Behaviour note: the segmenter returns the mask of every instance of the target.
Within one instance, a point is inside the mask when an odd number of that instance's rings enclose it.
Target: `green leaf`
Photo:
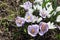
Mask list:
[[[24,29],[25,34],[26,33],[26,29]]]

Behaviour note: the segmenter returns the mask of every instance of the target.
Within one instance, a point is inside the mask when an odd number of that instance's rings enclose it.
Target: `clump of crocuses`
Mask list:
[[[58,27],[55,27],[54,22],[51,23],[50,21],[49,22],[45,22],[46,19],[48,18],[49,19],[53,15],[53,16],[56,15],[56,13],[57,11],[60,11],[60,10],[58,10],[60,7],[58,7],[55,11],[53,11],[52,3],[51,2],[46,3],[46,6],[45,7],[42,7],[43,4],[43,0],[35,0],[33,3],[33,4],[30,1],[25,2],[23,5],[20,5],[20,7],[23,7],[26,11],[24,18],[23,17],[20,17],[18,16],[16,18],[15,22],[16,22],[16,24],[18,27],[22,27],[24,25],[24,23],[26,23],[27,22],[28,26],[27,27],[28,34],[33,37],[37,36],[38,33],[40,36],[43,36],[45,33],[48,32],[49,29],[54,29]],[[34,11],[38,10],[37,14],[38,14],[37,16],[33,15]],[[59,22],[59,19],[60,17],[57,17],[57,20]],[[37,3],[36,5],[35,3]],[[51,14],[50,12],[52,12]],[[30,25],[28,23],[30,23]],[[35,5],[34,5],[35,4]],[[56,12],[55,11],[56,11]],[[36,14],[36,13],[35,13]],[[53,15],[54,14],[54,15]],[[43,22],[44,21],[44,22]]]

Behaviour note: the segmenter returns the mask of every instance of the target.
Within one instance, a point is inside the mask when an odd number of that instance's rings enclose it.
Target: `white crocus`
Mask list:
[[[55,11],[53,11],[52,16],[54,14],[55,16],[57,12]]]
[[[36,22],[38,23],[42,20],[41,16],[39,19],[38,16],[34,16],[34,18],[32,22],[32,23]]]
[[[49,19],[52,15],[53,14],[49,14],[53,11],[52,4],[53,3],[49,2],[46,4],[47,14],[48,12],[47,16]]]
[[[52,23],[50,22],[46,23],[48,24],[49,29],[53,29],[58,28],[54,25],[53,21]]]
[[[37,4],[38,5],[33,5],[34,10],[38,9],[36,10],[42,10],[42,6],[41,6]]]
[[[60,7],[59,5],[56,9],[56,12],[60,11]]]
[[[46,7],[49,14],[52,10],[53,12],[52,3],[50,2],[49,1],[46,5]]]
[[[33,13],[34,11],[35,10],[30,8],[28,11],[28,12]]]
[[[55,16],[56,15],[56,11],[54,11],[50,14],[48,13],[47,17],[50,18],[53,14]]]
[[[53,14],[49,14],[47,10],[47,16],[49,19],[52,15]]]
[[[39,19],[38,17],[37,23],[38,23],[42,20],[41,16]]]
[[[58,15],[56,21],[56,22],[60,22],[60,15]]]
[[[32,22],[33,23],[37,21],[38,17],[34,16],[34,18]]]
[[[38,3],[42,5],[43,1],[44,0],[35,0],[34,3]]]

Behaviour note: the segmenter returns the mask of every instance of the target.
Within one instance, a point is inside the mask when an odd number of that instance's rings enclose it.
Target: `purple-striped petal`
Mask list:
[[[39,25],[40,29],[39,35],[43,36],[48,30],[48,28],[49,28],[47,23],[43,22],[42,21]]]
[[[28,34],[32,36],[33,37],[35,37],[39,31],[39,27],[36,23],[35,25],[29,25],[28,28]]]

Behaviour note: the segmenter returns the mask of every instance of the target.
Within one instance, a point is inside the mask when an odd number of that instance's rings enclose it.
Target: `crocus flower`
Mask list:
[[[43,9],[39,11],[39,15],[43,18],[47,18],[46,17],[48,14],[47,10],[44,8]]]
[[[54,11],[50,14],[49,12],[47,16],[49,19],[52,15],[55,16],[57,12],[55,11]]]
[[[46,8],[39,9],[41,10],[39,12],[41,13],[39,15],[44,18],[48,17],[49,18],[50,18],[52,14],[49,14],[53,11],[52,4],[53,3],[49,2],[46,4]]]
[[[35,16],[34,17],[34,18],[32,22],[32,23],[37,22],[38,23],[43,19],[41,17]]]
[[[56,22],[60,22],[60,15],[58,15],[56,19]]]
[[[32,14],[34,12],[34,8],[33,10],[32,8],[27,11]]]
[[[17,26],[19,27],[23,25],[25,22],[24,18],[17,16],[16,21],[15,21]]]
[[[54,16],[58,13],[55,11],[54,11],[51,13],[55,15]]]
[[[46,5],[47,12],[50,13],[51,13],[52,10],[53,12],[52,3],[50,2],[49,1]]]
[[[40,29],[39,35],[42,36],[48,31],[48,27],[49,28],[47,23],[43,22],[42,21],[39,25]]]
[[[30,12],[26,12],[25,19],[26,22],[32,22],[34,18],[34,17]]]
[[[32,9],[32,3],[29,1],[25,2],[23,5],[19,5],[22,7],[26,10],[30,9],[31,7]]]
[[[35,25],[29,25],[28,28],[28,34],[32,36],[33,37],[35,37],[39,31],[39,27],[36,23]]]
[[[41,16],[39,19],[38,17],[37,23],[38,23],[42,20]]]
[[[38,4],[42,5],[43,1],[44,0],[35,0],[34,3],[40,3]]]
[[[38,17],[38,16],[33,15],[34,18],[33,19],[32,23],[35,23],[37,21]]]
[[[41,7],[38,3],[37,5],[33,5],[34,10],[42,10],[42,5]]]
[[[50,14],[53,10],[52,4],[53,3],[49,2],[46,4],[47,14],[48,12],[47,17],[50,18],[52,14]]]
[[[50,22],[46,23],[48,24],[49,29],[53,29],[58,28],[54,25],[53,21],[52,23]]]
[[[60,7],[59,5],[56,9],[56,12],[59,12],[60,11]]]

